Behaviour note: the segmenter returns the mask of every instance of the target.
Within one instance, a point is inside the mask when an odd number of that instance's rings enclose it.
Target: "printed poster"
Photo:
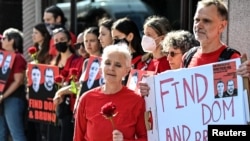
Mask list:
[[[32,63],[28,64],[28,74],[27,72],[28,78],[28,82],[29,102],[29,111],[28,116],[29,120],[30,120],[38,122],[48,123],[53,124],[51,123],[56,123],[55,107],[53,103],[53,98],[57,90],[57,86],[54,80],[55,76],[59,75],[59,68],[56,66],[41,64],[30,64]]]
[[[154,72],[152,71],[146,71],[142,70],[132,69],[129,74],[127,85],[128,88],[135,91],[135,92],[139,94],[140,93],[139,91],[138,82],[143,81],[143,77],[150,76],[154,75]]]
[[[74,107],[74,113],[78,104],[79,100],[81,95],[85,92],[89,90],[99,86],[105,83],[103,78],[100,76],[102,75],[100,70],[101,62],[101,57],[91,56],[89,58],[85,60],[84,65],[86,64],[86,66],[83,70],[83,72],[80,78],[80,84],[81,82],[79,93],[77,94],[76,103]]]
[[[80,79],[81,83],[81,90],[80,95],[85,92],[91,89],[101,85],[104,84],[104,81],[102,77],[101,76],[100,66],[101,64],[101,57],[97,57],[91,56],[88,60],[86,68],[85,67],[84,72]]]
[[[9,75],[12,69],[12,67],[14,63],[15,57],[15,53],[6,51],[0,50],[0,94],[2,94],[4,90],[6,82],[7,82]]]

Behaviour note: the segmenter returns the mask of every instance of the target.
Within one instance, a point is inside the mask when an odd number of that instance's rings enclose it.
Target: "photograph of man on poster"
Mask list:
[[[36,65],[32,67],[31,74],[31,81],[32,79],[31,89],[29,91],[30,94],[34,94],[39,92],[40,87],[41,75],[41,71],[38,66],[36,66]]]
[[[99,71],[100,65],[100,63],[97,57],[91,64],[89,69],[89,73],[87,83],[87,88],[90,89],[94,86],[99,86],[100,84],[99,85],[99,81],[100,80],[96,79],[96,77]]]
[[[44,86],[45,88],[48,92],[53,90],[55,85],[54,84],[54,74],[53,69],[49,68],[46,68],[44,72]]]
[[[44,83],[40,85],[40,89],[41,97],[44,98],[42,99],[53,98],[55,93],[56,93],[56,85],[54,81],[54,72],[52,68],[47,67],[46,69],[45,67],[44,74]]]
[[[224,93],[225,98],[226,97],[237,96],[237,88],[235,88],[234,80],[232,79],[231,79],[227,81],[227,89]]]
[[[224,97],[224,82],[221,80],[220,79],[217,83],[217,95],[216,93],[215,98],[220,98]]]
[[[85,77],[86,78],[83,82],[82,80],[80,93],[81,94],[91,89],[101,85],[104,83],[103,78],[100,77],[100,58],[90,58],[88,62],[89,63],[87,67]]]
[[[132,90],[136,90],[137,86],[137,83],[139,78],[137,77],[139,77],[139,73],[136,71],[132,73],[134,74],[131,75],[131,78],[129,82],[129,86],[128,87]]]

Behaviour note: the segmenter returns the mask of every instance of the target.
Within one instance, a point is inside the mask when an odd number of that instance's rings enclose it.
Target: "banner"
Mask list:
[[[246,107],[247,100],[243,91],[243,80],[241,76],[236,75],[236,69],[241,64],[240,59],[233,59],[233,60],[215,63],[192,68],[186,68],[175,70],[170,70],[152,77],[147,78],[147,82],[150,86],[150,92],[148,97],[145,97],[147,111],[151,113],[148,120],[146,120],[151,127],[148,131],[148,139],[151,141],[172,141],[176,140],[180,141],[184,141],[207,140],[208,134],[207,129],[208,125],[231,124],[245,125],[249,119],[246,119],[247,115],[249,118],[249,107]]]

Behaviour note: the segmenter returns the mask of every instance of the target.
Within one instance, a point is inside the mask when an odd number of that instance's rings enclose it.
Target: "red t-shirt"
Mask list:
[[[149,71],[153,71],[157,74],[158,73],[165,72],[163,71],[169,70],[171,69],[168,61],[166,56],[164,56],[158,59],[151,59],[147,61],[143,62],[140,62],[137,67],[137,69],[140,69]]]
[[[82,67],[84,59],[83,57],[79,56],[72,54],[74,55],[72,55],[68,58],[66,63],[63,69],[60,70],[60,74],[64,73],[63,72],[63,71],[67,72],[68,75],[65,81],[68,81],[66,82],[70,83],[69,80],[70,80],[70,76],[69,72],[70,68],[77,68],[78,70],[77,80],[79,80],[80,76],[82,72]],[[76,98],[76,95],[72,94],[70,96],[70,109],[73,111]]]
[[[221,47],[217,50],[213,52],[207,53],[202,53],[200,48],[199,47],[197,51],[193,56],[193,57],[190,62],[188,66],[188,68],[192,67],[199,66],[212,63],[218,62],[218,59],[220,55],[222,52],[226,47],[224,44],[222,47]],[[231,59],[239,58],[241,56],[237,53],[234,53],[231,57]]]
[[[112,141],[112,134],[113,128],[111,122],[100,114],[102,106],[107,103],[112,101],[116,106],[116,111],[118,114],[113,118],[114,124],[117,130],[121,131],[123,133],[124,141],[131,141],[135,140],[140,141],[147,141],[147,133],[145,125],[144,115],[145,109],[145,102],[143,98],[138,95],[133,91],[124,86],[120,91],[114,94],[105,94],[101,92],[101,86],[88,91],[81,96],[79,104],[76,112],[76,116],[74,136],[74,141]]]

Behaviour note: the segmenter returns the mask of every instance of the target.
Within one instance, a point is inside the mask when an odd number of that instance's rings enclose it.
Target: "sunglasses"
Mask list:
[[[163,54],[167,56],[170,55],[172,57],[174,57],[178,54],[183,54],[181,53],[169,52],[163,52]]]
[[[75,49],[80,49],[82,45],[82,47],[84,47],[84,43],[82,42],[78,43],[75,43],[74,45]]]

